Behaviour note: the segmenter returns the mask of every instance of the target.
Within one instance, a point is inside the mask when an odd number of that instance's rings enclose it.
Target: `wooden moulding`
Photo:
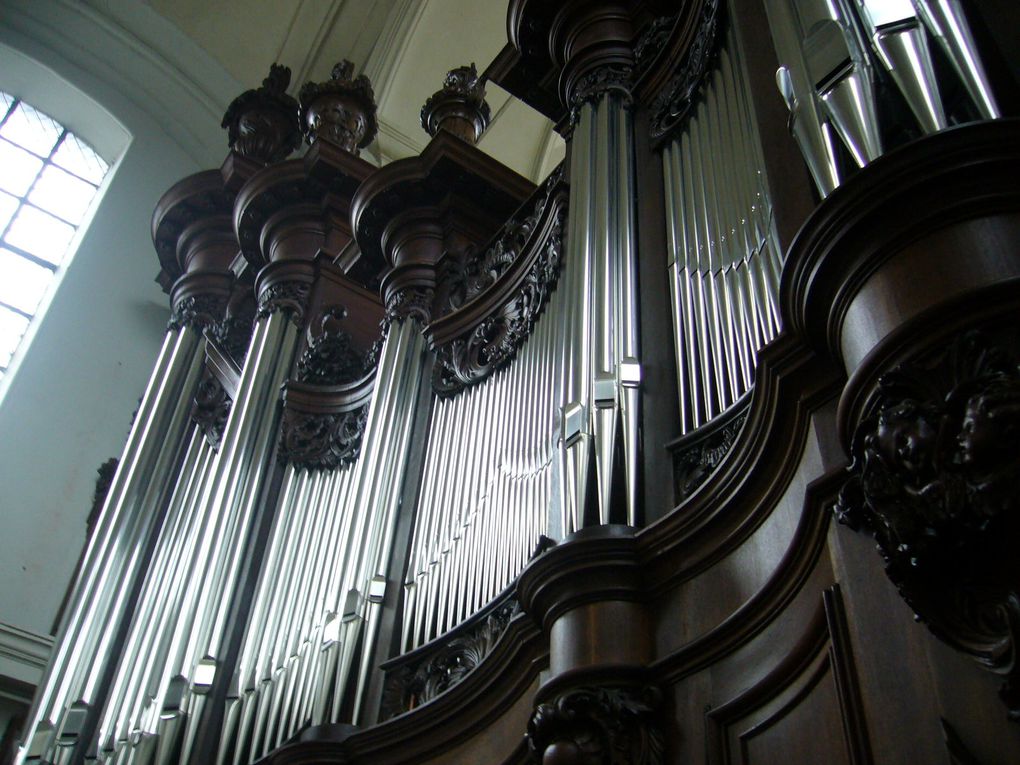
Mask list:
[[[1020,120],[1006,119],[960,126],[915,141],[882,156],[831,194],[812,214],[792,244],[781,283],[780,300],[786,325],[804,336],[818,350],[849,365],[849,373],[868,351],[868,341],[853,338],[852,309],[874,275],[903,253],[912,254],[911,245],[926,237],[935,242],[952,226],[1020,210]],[[924,309],[963,290],[993,283],[1018,268],[1010,253],[973,251],[932,253],[935,262],[926,262],[922,254],[913,255],[914,261],[899,275],[900,283],[884,286],[885,295],[895,294],[893,305],[885,308],[901,314],[882,317],[885,326],[867,329],[878,337]]]
[[[448,226],[478,230],[483,241],[535,190],[532,183],[473,146],[444,131],[439,131],[419,156],[395,161],[376,171],[361,185],[352,199],[350,217],[357,241],[364,256],[392,268],[397,265],[384,243],[384,233],[395,216],[417,208],[432,208],[454,217]],[[459,217],[475,218],[460,224]]]
[[[232,214],[242,254],[255,269],[261,268],[270,260],[270,253],[264,251],[266,226],[272,218],[276,227],[288,225],[287,209],[296,213],[294,224],[300,226],[309,215],[319,221],[321,228],[319,244],[315,251],[305,253],[305,258],[314,258],[320,248],[333,256],[338,255],[352,238],[347,219],[349,201],[357,188],[375,169],[370,163],[344,151],[326,141],[317,141],[302,158],[268,166],[254,174],[238,191]]]
[[[506,304],[518,290],[540,254],[542,248],[547,242],[558,215],[562,215],[566,202],[565,184],[559,182],[553,189],[540,191],[548,194],[549,199],[523,247],[512,262],[495,280],[493,284],[455,310],[441,314],[430,323],[424,332],[430,348],[434,350],[456,338],[469,333],[500,307]],[[480,256],[499,239],[506,227],[503,227],[480,251]],[[508,224],[518,222],[522,212],[528,212],[531,205],[529,200]]]

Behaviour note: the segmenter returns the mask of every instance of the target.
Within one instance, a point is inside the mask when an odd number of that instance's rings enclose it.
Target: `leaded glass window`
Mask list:
[[[89,145],[51,118],[14,96],[0,91],[0,265],[0,379],[5,374],[55,275],[67,260],[72,240],[90,207],[109,166]]]

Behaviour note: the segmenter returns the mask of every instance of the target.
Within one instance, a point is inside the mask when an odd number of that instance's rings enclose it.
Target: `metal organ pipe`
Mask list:
[[[451,629],[482,607],[520,572],[547,526],[550,497],[553,489],[557,437],[554,428],[558,397],[568,371],[557,354],[563,315],[568,307],[568,294],[557,288],[514,359],[489,377],[448,399],[433,395],[432,412],[415,525],[404,586],[404,606],[401,630],[403,650],[410,650]]]
[[[674,305],[674,323],[682,433],[691,432],[720,414],[747,392],[752,384],[757,351],[776,336],[780,326],[777,301],[780,254],[774,240],[771,207],[765,193],[760,142],[753,128],[744,79],[738,63],[732,58],[737,44],[731,27],[719,56],[719,64],[707,79],[701,99],[683,132],[663,149],[670,286]]]
[[[791,128],[821,195],[829,195],[855,167],[863,167],[891,147],[882,144],[892,134],[885,122],[895,110],[881,110],[884,96],[875,89],[876,79],[887,78],[907,105],[916,124],[906,125],[907,132],[934,133],[973,118],[972,112],[985,120],[1002,116],[959,0],[767,0],[766,6],[781,65],[777,72],[777,84],[791,113]],[[932,59],[932,41],[941,49],[967,96],[953,104],[945,99],[953,94],[952,74],[939,72]]]
[[[197,381],[203,354],[199,334],[192,326],[186,325],[168,331],[151,377],[142,398],[122,456],[83,559],[81,571],[69,601],[71,605],[59,630],[55,653],[40,684],[25,732],[27,745],[20,750],[16,760],[47,758],[54,760],[66,759],[75,747],[88,745],[80,739],[87,712],[95,702],[94,672],[109,666],[102,651],[122,623],[124,602],[143,565],[140,554],[154,524],[160,522],[160,493],[150,487],[165,485],[174,466],[174,459],[185,433],[189,411],[180,401],[189,399]]]

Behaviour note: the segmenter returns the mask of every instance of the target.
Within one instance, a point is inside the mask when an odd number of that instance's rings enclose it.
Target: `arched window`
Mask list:
[[[85,219],[109,167],[108,163],[90,146],[54,120],[13,95],[0,91],[0,219],[0,377],[6,375],[24,335],[50,287],[54,277],[69,256],[76,232]]]

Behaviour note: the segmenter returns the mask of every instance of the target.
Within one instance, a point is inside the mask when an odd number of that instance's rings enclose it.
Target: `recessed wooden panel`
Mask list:
[[[728,726],[725,762],[759,765],[765,763],[825,763],[833,765],[850,764],[841,716],[840,704],[832,669],[827,652],[783,694],[744,718]]]
[[[845,639],[845,619],[838,584],[824,592],[824,618],[815,618],[808,631],[775,667],[757,683],[735,697],[707,712],[708,761],[722,765],[784,765],[788,763],[824,763],[828,765],[862,765],[871,761],[852,657]]]

